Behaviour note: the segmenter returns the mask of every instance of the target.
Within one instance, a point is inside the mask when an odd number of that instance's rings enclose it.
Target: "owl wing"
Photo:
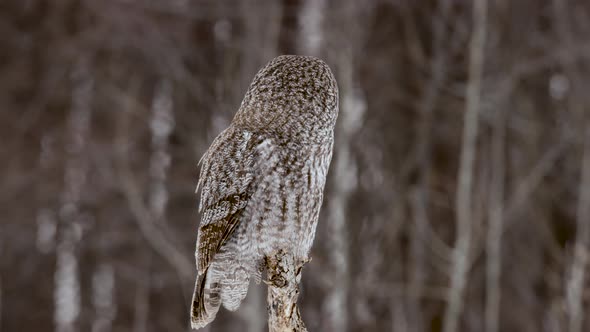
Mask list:
[[[214,258],[232,235],[242,219],[250,198],[257,187],[257,179],[261,178],[266,169],[263,165],[268,165],[268,156],[272,154],[272,145],[260,135],[230,127],[217,137],[201,160],[202,165],[197,189],[201,187],[201,198],[199,210],[203,213],[197,240],[196,261],[198,272],[191,308],[191,327],[200,328],[208,324],[214,319],[222,301],[228,309],[235,310],[247,292],[248,280],[236,275],[232,276],[239,279],[228,281],[226,276],[227,268],[222,265],[227,262]]]
[[[230,127],[218,136],[201,160],[202,165],[197,189],[201,186],[201,197],[199,209],[202,215],[197,242],[196,262],[199,275],[204,273],[215,255],[232,234],[239,222],[241,216],[251,195],[256,155],[255,146],[257,141],[253,134],[249,132],[235,129]]]

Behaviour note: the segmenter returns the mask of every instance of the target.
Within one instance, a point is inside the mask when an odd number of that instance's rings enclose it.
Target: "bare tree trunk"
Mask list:
[[[149,245],[176,270],[176,272],[184,282],[194,279],[194,263],[190,261],[177,246],[175,242],[170,240],[153,214],[151,209],[152,207],[145,204],[141,188],[134,173],[130,169],[128,157],[130,144],[127,130],[129,130],[129,117],[127,108],[132,109],[131,105],[134,101],[127,95],[117,95],[117,91],[111,91],[116,98],[122,99],[121,101],[124,106],[125,112],[121,112],[121,117],[118,125],[115,144],[117,149],[117,174],[121,188],[140,231]]]
[[[565,285],[565,298],[567,310],[567,326],[569,332],[582,332],[584,324],[584,317],[583,302],[586,279],[586,272],[590,258],[590,155],[590,118],[587,114],[587,101],[585,89],[579,89],[584,86],[581,68],[573,64],[567,63],[564,59],[560,59],[563,67],[574,87],[571,92],[571,109],[580,119],[582,124],[581,133],[581,167],[576,216],[576,239],[574,247],[573,257]],[[561,38],[567,49],[572,49],[576,47],[575,36],[565,2],[555,0],[553,1],[558,31]],[[585,31],[589,31],[587,25]]]
[[[328,208],[328,233],[329,255],[333,270],[333,282],[326,297],[324,307],[324,312],[330,331],[347,331],[348,310],[347,306],[350,280],[348,230],[346,223],[347,205],[348,197],[357,185],[356,167],[350,147],[350,137],[356,130],[355,117],[362,116],[363,109],[355,107],[356,99],[352,90],[352,73],[349,72],[345,74],[342,72],[351,71],[349,59],[347,56],[342,62],[341,68],[348,68],[341,71],[339,83],[341,88],[343,103],[340,113],[340,140],[336,141],[334,149],[335,159],[333,169],[333,178],[338,180],[335,185],[334,193],[330,197]]]
[[[499,109],[495,124],[492,146],[492,161],[490,193],[488,215],[488,228],[486,244],[487,250],[485,322],[486,332],[497,332],[499,328],[499,307],[501,295],[500,279],[502,250],[501,249],[504,218],[504,208],[505,150],[506,113],[504,109]],[[502,108],[505,103],[501,102]]]
[[[3,309],[3,299],[2,276],[0,273],[0,332],[2,331],[2,327]]]
[[[108,332],[112,331],[112,327],[113,321],[116,315],[116,300],[114,296],[115,279],[113,266],[107,262],[98,267],[94,273],[92,281],[92,287],[93,293],[92,300],[96,315],[95,319],[92,326],[92,332]]]
[[[148,332],[148,320],[150,309],[150,296],[149,298],[150,290],[151,279],[148,274],[145,278],[141,278],[137,284],[135,288],[134,308],[133,327],[133,332]]]
[[[268,306],[269,316],[268,323],[270,332],[303,332],[307,331],[301,317],[297,304],[297,300],[299,293],[299,287],[301,279],[301,272],[303,265],[307,262],[298,261],[290,254],[280,251],[271,257],[267,257],[266,263],[268,282]]]
[[[413,198],[413,220],[411,234],[411,258],[408,285],[408,295],[406,300],[408,304],[408,312],[411,329],[418,331],[423,330],[421,302],[425,277],[425,264],[426,260],[424,247],[427,243],[427,231],[430,219],[429,214],[430,199],[431,171],[432,137],[431,133],[433,128],[435,107],[439,96],[439,90],[447,75],[448,49],[445,49],[446,33],[445,23],[448,19],[448,1],[442,1],[440,12],[434,21],[433,28],[434,39],[433,44],[433,55],[429,62],[430,79],[423,94],[419,105],[420,121],[416,139],[417,161],[420,172],[420,179]]]
[[[170,82],[163,79],[155,87],[151,110],[151,119],[150,123],[151,135],[151,146],[152,152],[150,157],[149,170],[150,181],[148,195],[148,208],[152,218],[149,222],[156,223],[163,227],[165,222],[165,213],[168,200],[168,193],[166,184],[171,158],[168,149],[169,137],[174,127],[174,118],[172,100],[172,86]],[[134,331],[139,332],[148,331],[149,323],[152,258],[150,252],[140,261],[144,261],[143,267],[145,276],[137,285],[135,301],[136,302],[134,322]],[[179,275],[181,282],[183,275]],[[139,246],[142,251],[144,246]]]
[[[306,0],[302,7],[299,17],[299,23],[301,34],[299,37],[299,48],[307,55],[319,56],[321,50],[320,47],[322,45],[323,37],[323,21],[326,4],[326,0]]]
[[[579,187],[579,191],[577,211],[577,226],[576,241],[574,249],[574,255],[569,278],[566,288],[566,300],[568,311],[568,332],[581,332],[583,329],[584,318],[583,309],[583,297],[586,272],[590,258],[590,227],[589,223],[590,219],[590,125],[586,125],[583,143],[583,151],[581,167],[581,178]]]
[[[81,238],[81,223],[80,200],[85,186],[88,169],[88,163],[85,153],[89,136],[93,82],[85,59],[81,59],[76,65],[72,74],[73,91],[69,125],[69,139],[66,144],[67,158],[64,179],[64,190],[61,198],[62,204],[60,212],[61,225],[57,249],[57,260],[56,264],[54,297],[55,303],[55,328],[57,332],[72,332],[77,330],[77,323],[81,310],[80,280],[78,259],[76,255],[76,247]]]
[[[156,87],[155,94],[152,105],[152,116],[150,124],[151,131],[152,149],[150,164],[150,178],[149,205],[155,221],[159,223],[163,223],[167,204],[169,197],[166,183],[169,169],[171,162],[171,158],[168,147],[169,138],[174,128],[174,118],[172,100],[172,86],[170,82],[162,79]]]
[[[57,226],[57,220],[55,210],[47,206],[42,206],[37,212],[36,223],[37,221],[37,228],[36,245],[38,250],[42,253],[47,254],[54,250],[55,246]],[[39,159],[40,170],[46,175],[50,167],[54,160],[56,153],[54,145],[55,141],[51,135],[46,134],[42,136],[40,147],[41,149]]]
[[[561,300],[553,299],[544,311],[543,316],[544,314],[543,323],[543,332],[560,332],[564,331],[562,319],[562,311],[563,313],[562,307],[563,305]]]
[[[278,38],[278,48],[280,53],[285,54],[296,54],[297,43],[298,15],[295,14],[299,12],[302,0],[281,0],[282,4],[282,11],[280,28],[280,32]]]
[[[328,30],[326,40],[333,39],[338,47],[338,53],[326,52],[328,60],[332,59],[335,63],[335,73],[338,83],[340,95],[340,110],[334,146],[334,157],[331,168],[331,178],[334,179],[333,191],[327,203],[328,212],[326,222],[328,236],[326,240],[331,268],[332,282],[327,292],[323,305],[323,315],[326,319],[324,330],[337,331],[347,331],[349,327],[349,311],[348,307],[351,278],[351,270],[349,265],[350,253],[350,245],[347,222],[347,211],[349,196],[358,188],[357,162],[353,154],[352,141],[362,124],[366,109],[366,101],[356,81],[354,62],[357,46],[362,39],[364,30],[357,16],[356,22],[351,24],[343,36],[343,31]],[[336,22],[327,20],[326,27],[335,24],[343,24],[356,15],[362,15],[367,7],[355,1],[331,2],[328,10],[337,10],[339,14]]]
[[[478,128],[478,119],[480,103],[480,91],[483,72],[484,51],[486,34],[487,0],[476,0],[473,5],[473,18],[474,26],[470,43],[469,72],[469,79],[467,87],[467,98],[464,119],[463,137],[457,187],[456,207],[457,219],[457,226],[456,243],[453,253],[453,261],[451,273],[451,285],[449,289],[447,306],[444,319],[444,332],[454,332],[458,330],[459,320],[463,305],[463,293],[467,282],[469,262],[469,252],[471,247],[472,227],[472,188]]]

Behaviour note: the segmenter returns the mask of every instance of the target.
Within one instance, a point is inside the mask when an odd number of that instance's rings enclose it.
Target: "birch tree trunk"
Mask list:
[[[92,325],[92,332],[108,332],[112,331],[112,326],[116,313],[117,307],[115,295],[115,275],[113,267],[110,263],[103,263],[97,267],[97,268],[94,272],[92,280],[92,301],[96,315],[95,319]]]
[[[168,147],[169,137],[174,128],[174,119],[172,99],[172,85],[167,79],[161,79],[156,86],[152,100],[150,125],[151,139],[151,152],[149,164],[149,175],[148,206],[149,214],[153,217],[147,222],[165,227],[165,212],[169,197],[166,184],[171,158]],[[149,252],[143,259],[144,277],[141,277],[136,289],[134,327],[135,332],[143,332],[148,330],[149,322],[151,283],[152,256]],[[144,249],[144,246],[140,246],[140,251]],[[156,225],[151,225],[151,227],[159,227]],[[179,275],[181,282],[183,276]]]
[[[57,225],[58,223],[54,209],[44,204],[37,212],[36,220],[37,224],[36,245],[40,253],[47,254],[52,252],[55,248]],[[45,134],[42,138],[40,144],[41,149],[39,159],[39,165],[43,174],[47,174],[55,158],[56,153],[55,144],[55,139],[50,135]]]
[[[354,63],[357,47],[362,39],[365,30],[362,24],[366,8],[354,0],[342,2],[331,2],[328,11],[337,10],[339,14],[337,22],[343,26],[351,17],[358,15],[357,20],[354,24],[350,21],[350,26],[344,31],[326,30],[326,47],[336,48],[337,52],[327,52],[327,58],[335,61],[335,75],[338,83],[340,98],[339,116],[335,133],[334,154],[330,172],[330,176],[333,181],[333,190],[327,202],[327,217],[325,221],[328,235],[326,239],[328,250],[332,280],[323,303],[323,315],[326,319],[324,330],[335,331],[347,331],[349,327],[349,313],[348,304],[352,270],[349,265],[350,249],[349,231],[347,213],[349,197],[358,188],[358,181],[357,162],[352,147],[354,136],[361,127],[366,109],[366,102],[364,96],[358,86]],[[326,26],[333,24],[335,22],[327,21]]]
[[[68,139],[66,145],[66,162],[64,180],[64,188],[61,199],[60,221],[56,268],[54,279],[55,285],[54,293],[55,309],[54,316],[56,332],[72,332],[78,330],[77,323],[81,310],[80,280],[77,247],[82,235],[81,230],[81,216],[80,205],[81,197],[85,187],[88,170],[88,163],[85,152],[89,138],[92,96],[93,92],[93,81],[88,70],[88,64],[85,59],[80,59],[76,65],[72,74],[72,82],[73,88],[70,115],[68,123]]]
[[[298,42],[299,47],[305,54],[310,55],[319,56],[324,36],[323,29],[324,13],[326,6],[326,0],[307,0],[303,5],[299,17],[300,34]]]
[[[172,99],[172,84],[168,80],[164,79],[158,83],[155,90],[155,94],[152,105],[152,115],[150,124],[152,151],[150,162],[150,178],[149,203],[150,209],[155,221],[163,224],[166,208],[169,198],[166,182],[167,182],[168,172],[171,162],[171,158],[168,146],[170,136],[174,128],[175,123],[174,119]]]

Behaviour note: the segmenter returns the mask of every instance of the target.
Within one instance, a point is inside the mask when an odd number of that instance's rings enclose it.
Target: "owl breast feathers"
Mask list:
[[[191,324],[192,328],[201,328],[213,320],[222,303],[227,310],[236,310],[246,295],[251,276],[258,281],[266,257],[280,249],[303,260],[307,259],[314,237],[328,169],[332,154],[333,132],[338,112],[338,92],[336,82],[328,66],[322,61],[314,57],[289,55],[276,57],[256,74],[230,126],[217,137],[202,158],[198,188],[202,188],[199,210],[202,214],[195,254],[198,275],[192,301]]]

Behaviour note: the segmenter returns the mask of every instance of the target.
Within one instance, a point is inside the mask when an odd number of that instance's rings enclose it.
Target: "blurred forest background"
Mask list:
[[[340,110],[334,154],[311,262],[304,268],[300,306],[309,331],[572,331],[590,331],[590,289],[588,274],[590,223],[590,91],[590,2],[583,0],[481,0],[473,1],[329,0],[1,0],[0,15],[0,331],[135,331],[188,331],[190,298],[196,273],[193,255],[198,223],[197,162],[217,134],[228,125],[257,69],[277,55],[291,53],[321,56],[332,67],[340,86]],[[208,331],[264,331],[266,327],[266,288],[254,285],[237,313],[221,312]]]

